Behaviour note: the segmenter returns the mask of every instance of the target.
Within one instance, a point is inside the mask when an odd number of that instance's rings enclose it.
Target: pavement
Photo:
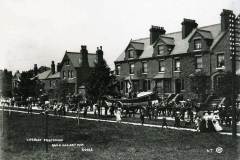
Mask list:
[[[122,120],[121,124],[131,125],[138,126],[150,127],[157,128],[162,128],[162,125],[147,124],[143,124],[143,126],[141,123],[129,122],[123,122]],[[87,118],[79,117],[79,118],[79,119],[83,120],[94,121],[101,122],[116,123],[120,123],[112,120],[97,119],[91,118]],[[186,128],[182,128],[178,127],[168,126],[167,129],[180,130],[190,131],[193,132],[197,132],[196,129]],[[16,112],[21,113],[27,114],[29,112],[25,111],[16,110],[8,109],[4,109],[4,111]],[[77,119],[78,117],[74,116],[67,116],[61,115],[61,117],[66,118],[73,119]],[[218,132],[219,134],[226,135],[232,135],[232,133],[228,132]],[[32,114],[39,114],[39,112],[34,112],[33,110]],[[57,116],[59,115],[49,114],[49,116]],[[174,120],[170,117],[167,117],[167,119],[172,120],[170,119]],[[237,136],[240,137],[240,133],[237,133]],[[3,110],[2,107],[0,110]]]

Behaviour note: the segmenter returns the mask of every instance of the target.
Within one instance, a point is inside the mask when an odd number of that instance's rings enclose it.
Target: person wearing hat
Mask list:
[[[144,123],[144,117],[145,119],[143,111],[141,109],[140,111],[140,118],[142,126]]]
[[[121,123],[121,109],[119,107],[116,112],[116,122]]]

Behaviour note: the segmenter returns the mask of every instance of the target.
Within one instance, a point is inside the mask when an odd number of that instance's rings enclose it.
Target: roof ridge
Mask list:
[[[217,25],[220,25],[220,23],[217,23],[215,24],[203,26],[196,28],[197,29],[202,30],[202,29]],[[171,34],[181,33],[181,31],[176,31],[174,32],[167,33],[163,35],[162,36],[172,35]],[[147,38],[141,38],[133,40],[133,41],[137,41],[151,38],[149,37],[145,37]],[[209,30],[208,32],[210,32]],[[170,37],[169,36],[169,38],[170,38]]]
[[[206,28],[209,27],[217,25],[220,25],[220,23],[216,23],[216,24],[209,25],[198,27],[198,29]]]
[[[68,52],[68,51],[65,53],[76,54],[80,54],[80,52]]]
[[[140,40],[149,39],[149,37],[144,37],[146,38],[139,38],[131,41],[139,41]]]
[[[145,43],[135,41],[131,41],[131,42],[136,43],[144,44]]]
[[[160,37],[172,39],[175,39],[173,37],[169,37],[162,35],[158,36]]]
[[[210,31],[201,29],[197,29],[197,31],[209,32],[212,33]]]

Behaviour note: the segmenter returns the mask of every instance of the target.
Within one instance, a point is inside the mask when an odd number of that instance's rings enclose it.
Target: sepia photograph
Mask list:
[[[84,0],[0,0],[0,117],[0,160],[240,160],[240,0],[234,0]]]

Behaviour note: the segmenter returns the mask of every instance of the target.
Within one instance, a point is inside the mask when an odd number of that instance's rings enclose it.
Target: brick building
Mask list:
[[[55,68],[55,64],[53,60],[50,68],[45,71],[42,72],[37,74],[36,75],[33,79],[37,79],[43,84],[44,88],[44,92],[48,93],[50,99],[54,98],[53,99],[58,97],[60,93],[58,92],[67,92],[63,94],[76,94],[80,92],[81,92],[84,87],[85,83],[86,83],[91,72],[99,61],[104,61],[102,47],[98,48],[95,54],[93,53],[88,53],[87,47],[83,45],[81,48],[80,52],[72,52],[66,51],[61,62],[57,64]],[[34,69],[35,70],[39,70],[35,64]],[[56,68],[58,69],[55,71]]]
[[[38,79],[43,85],[44,90],[47,92],[52,92],[50,91],[56,89],[58,82],[59,84],[60,78],[60,72],[59,67],[56,72],[55,69],[55,65],[54,61],[52,61],[51,66],[51,68],[46,67],[46,70],[41,72],[42,71],[37,71],[41,69],[37,69],[37,65],[35,63],[34,67],[34,71],[36,75],[34,78],[34,79]],[[41,73],[38,73],[39,72]]]
[[[133,86],[133,90],[138,91],[151,91],[156,90],[160,93],[186,93],[183,95],[191,94],[191,83],[190,78],[192,74],[201,71],[205,73],[209,79],[210,87],[208,92],[213,92],[218,85],[221,75],[229,71],[230,73],[232,70],[232,63],[230,59],[231,54],[230,47],[230,19],[233,14],[232,11],[224,9],[221,15],[221,23],[202,27],[199,27],[195,20],[188,19],[184,19],[182,23],[182,31],[171,33],[167,33],[163,27],[152,26],[150,29],[150,36],[146,38],[131,40],[124,50],[115,61],[115,72],[120,83],[120,90],[124,93],[129,93],[128,87],[129,79],[131,79]],[[237,74],[240,75],[240,62],[237,60]],[[237,59],[240,55],[238,52]]]
[[[69,94],[70,93],[77,93],[81,92],[82,87],[85,85],[91,72],[94,68],[98,62],[103,61],[103,54],[102,47],[98,48],[97,49],[96,53],[88,53],[87,47],[83,45],[82,44],[80,52],[70,52],[66,51],[60,65],[61,65],[60,77],[62,81],[64,81],[67,86]]]

